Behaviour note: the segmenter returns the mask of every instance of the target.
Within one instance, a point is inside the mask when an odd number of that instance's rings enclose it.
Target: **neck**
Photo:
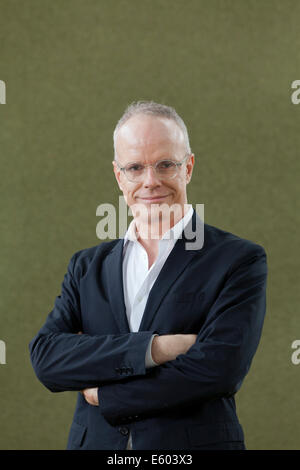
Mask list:
[[[179,206],[176,211],[171,211],[167,214],[158,213],[157,217],[153,216],[152,210],[150,215],[149,213],[147,218],[134,217],[135,222],[136,232],[138,239],[143,245],[152,246],[158,246],[158,241],[162,238],[164,234],[177,224],[187,213],[190,207],[187,205]]]

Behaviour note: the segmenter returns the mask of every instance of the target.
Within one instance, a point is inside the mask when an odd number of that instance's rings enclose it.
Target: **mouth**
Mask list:
[[[143,203],[153,203],[160,202],[164,199],[168,197],[170,195],[166,195],[164,196],[160,196],[138,197]]]

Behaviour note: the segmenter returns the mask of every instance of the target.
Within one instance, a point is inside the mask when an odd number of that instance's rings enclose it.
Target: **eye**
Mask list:
[[[126,171],[128,171],[132,173],[140,171],[143,169],[143,165],[135,163],[131,164],[130,164],[126,167]]]
[[[160,169],[164,170],[167,169],[171,168],[175,166],[174,162],[167,160],[163,161],[162,161],[158,163],[157,168]]]

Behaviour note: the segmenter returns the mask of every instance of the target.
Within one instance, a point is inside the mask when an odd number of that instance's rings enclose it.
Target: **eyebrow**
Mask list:
[[[166,157],[162,157],[158,159],[154,162],[154,164],[159,162],[162,161],[168,160],[175,161],[177,161],[173,158],[175,157],[170,157],[164,156]],[[144,164],[145,163],[137,160],[133,160],[129,162],[124,165],[125,166],[129,164],[135,164],[133,163],[138,164],[136,163],[140,164]]]

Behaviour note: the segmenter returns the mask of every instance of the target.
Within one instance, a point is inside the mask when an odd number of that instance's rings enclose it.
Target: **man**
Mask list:
[[[174,109],[154,102],[137,102],[128,107],[115,129],[114,138],[115,157],[113,167],[117,182],[134,217],[124,237],[75,253],[72,257],[62,285],[62,291],[44,325],[30,344],[31,360],[37,376],[48,389],[54,392],[69,390],[80,391],[68,442],[68,449],[245,449],[243,430],[236,414],[234,397],[248,371],[260,339],[265,313],[265,296],[267,272],[265,251],[261,246],[204,223],[204,244],[194,249],[187,249],[188,233],[196,233],[200,218],[187,202],[186,186],[191,179],[195,158],[191,151],[185,125]],[[163,206],[171,211],[159,211]]]

